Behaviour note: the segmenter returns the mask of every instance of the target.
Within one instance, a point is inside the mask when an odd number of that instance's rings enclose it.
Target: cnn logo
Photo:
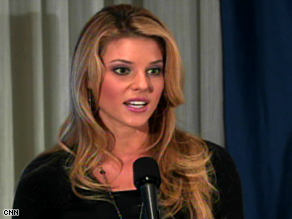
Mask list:
[[[6,216],[19,216],[19,209],[4,209],[3,211],[3,215]]]

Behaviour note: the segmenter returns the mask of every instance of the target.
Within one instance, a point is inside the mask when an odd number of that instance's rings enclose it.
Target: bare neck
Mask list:
[[[113,151],[113,153],[117,156],[122,160],[126,161],[131,158],[134,158],[138,156],[142,153],[144,148],[147,143],[148,137],[148,129],[146,130],[132,129],[122,129],[114,132],[115,140],[116,140],[115,145]]]
[[[130,129],[120,129],[118,130],[111,130],[114,135],[116,140],[114,148],[112,152],[123,162],[123,166],[121,170],[120,167],[117,163],[110,159],[105,161],[102,166],[102,167],[106,173],[106,177],[110,185],[112,191],[135,190],[133,179],[133,162],[140,157],[148,155],[143,152],[144,147],[148,139],[148,130]],[[104,181],[104,176],[100,174],[100,169],[97,168],[94,172],[95,177],[102,183],[108,183]]]

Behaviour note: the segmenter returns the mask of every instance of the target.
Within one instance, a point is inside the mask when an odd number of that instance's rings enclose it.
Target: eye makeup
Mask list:
[[[113,70],[112,71],[117,74],[120,75],[126,75],[131,73],[131,69],[127,67],[115,67],[111,69]]]
[[[163,70],[162,71],[162,67],[152,67],[154,68],[147,69],[146,73],[147,71],[147,74],[152,75],[158,75],[162,74]]]

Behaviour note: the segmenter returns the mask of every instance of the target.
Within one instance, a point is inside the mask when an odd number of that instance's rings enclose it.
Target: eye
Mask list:
[[[162,72],[162,68],[160,67],[154,67],[156,68],[152,68],[148,70],[147,69],[147,74],[152,75],[160,75]]]
[[[125,67],[117,67],[113,69],[113,73],[114,72],[119,75],[126,75],[132,72],[131,71],[129,68]]]

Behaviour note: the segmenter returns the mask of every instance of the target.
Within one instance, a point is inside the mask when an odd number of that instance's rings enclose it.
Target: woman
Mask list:
[[[143,218],[143,204],[139,191],[134,188],[132,163],[140,157],[152,157],[159,163],[162,180],[159,192],[159,208],[161,212],[161,218],[243,218],[242,210],[240,182],[232,159],[223,149],[179,130],[175,127],[175,108],[183,102],[182,84],[183,74],[179,52],[176,42],[170,32],[160,20],[147,10],[127,5],[118,5],[105,8],[92,17],[82,31],[74,53],[70,78],[70,114],[61,128],[59,145],[54,149],[36,158],[26,169],[17,188],[14,205],[20,212],[21,218]]]

